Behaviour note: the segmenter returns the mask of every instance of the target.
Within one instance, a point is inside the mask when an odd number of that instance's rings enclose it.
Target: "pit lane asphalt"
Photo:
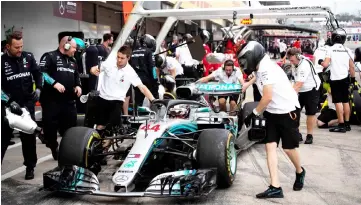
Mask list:
[[[35,179],[28,181],[24,180],[24,172],[21,168],[23,162],[20,144],[14,146],[7,151],[1,170],[2,179],[1,186],[1,204],[24,204],[54,205],[107,204],[222,204],[226,205],[237,204],[315,204],[319,205],[328,204],[336,204],[349,205],[361,204],[361,126],[352,126],[352,131],[345,134],[331,133],[327,130],[315,129],[314,144],[310,145],[301,144],[299,150],[302,163],[306,170],[305,186],[302,191],[296,192],[292,190],[295,174],[294,167],[282,149],[278,149],[279,175],[285,198],[261,200],[255,198],[256,194],[266,189],[269,184],[269,178],[264,145],[258,144],[243,152],[238,157],[238,163],[236,179],[232,187],[224,190],[217,189],[207,197],[198,199],[184,199],[168,198],[158,199],[142,197],[122,198],[117,198],[93,196],[68,196],[63,196],[38,190],[42,187],[42,173],[54,168],[58,163],[51,158],[51,151],[38,141],[37,148],[38,158],[43,160],[35,168]],[[116,162],[112,162],[98,175],[102,185],[101,190],[107,190],[110,186],[111,174],[116,167]],[[306,129],[304,113],[302,117],[301,132],[305,137]],[[253,100],[252,91],[248,90],[246,101]],[[9,177],[3,181],[5,175]],[[17,137],[15,142],[20,142]],[[8,174],[12,172],[13,177]]]

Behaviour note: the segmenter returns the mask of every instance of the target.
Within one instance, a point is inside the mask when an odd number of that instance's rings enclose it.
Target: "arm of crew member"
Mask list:
[[[9,100],[10,99],[8,95],[2,90],[1,91],[1,100],[7,103]]]
[[[248,88],[248,87],[256,82],[256,76],[253,74],[251,74],[252,76],[251,80],[247,81],[249,82],[244,82],[243,76],[239,79],[241,84],[243,85],[242,90],[244,93]],[[242,82],[243,80],[243,84]]]
[[[257,113],[262,113],[266,108],[271,101],[272,99],[272,85],[270,84],[268,85],[264,85],[263,88],[263,95],[260,101],[255,109],[256,109]]]
[[[40,89],[41,90],[43,86],[43,75],[40,70],[39,66],[38,66],[34,57],[33,54],[29,54],[30,56],[30,70],[34,80],[35,81],[36,89]]]
[[[42,73],[43,77],[42,86],[44,83],[45,82],[52,86],[56,89],[61,93],[62,93],[65,91],[65,87],[61,84],[53,79],[49,74],[50,70],[53,66],[52,67],[52,62],[50,54],[46,53],[41,57],[40,66],[40,70]]]
[[[42,87],[44,84],[44,82],[50,85],[54,86],[57,82],[48,74],[51,68],[51,58],[49,54],[47,53],[45,53],[40,59],[40,64],[39,68],[42,73]]]
[[[213,75],[212,76],[213,72],[212,74],[207,76],[205,77],[203,77],[196,82],[202,83],[205,83],[215,78]]]
[[[149,90],[144,84],[141,84],[137,86],[139,89],[145,96],[149,101],[153,101],[155,99],[151,92]]]
[[[331,58],[328,57],[327,56],[321,64],[321,66],[324,66],[322,67],[327,68],[329,65],[331,61]]]
[[[353,61],[351,60],[353,59],[349,59],[349,68],[350,74],[352,78],[355,78],[355,65]]]
[[[151,92],[149,90],[142,82],[139,77],[133,69],[130,69],[128,75],[130,81],[133,86],[138,88],[145,96],[149,101],[153,101],[155,99]]]
[[[176,68],[174,67],[173,69],[169,70],[171,76],[175,79],[176,75]]]
[[[300,89],[301,89],[304,84],[304,83],[311,74],[312,76],[311,69],[312,69],[309,65],[308,63],[302,63],[300,64],[297,70],[297,74],[298,78],[296,82],[293,87],[297,93],[298,93]]]

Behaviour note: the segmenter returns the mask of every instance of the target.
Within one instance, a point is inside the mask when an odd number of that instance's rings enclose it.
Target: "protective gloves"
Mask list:
[[[8,103],[8,107],[9,107],[11,112],[17,115],[22,115],[23,113],[23,112],[19,104],[14,101],[12,101]]]
[[[244,122],[247,128],[248,127],[249,127],[253,118],[255,118],[255,117],[260,115],[256,110],[255,108],[253,111],[253,112],[248,115],[247,116],[244,120]]]

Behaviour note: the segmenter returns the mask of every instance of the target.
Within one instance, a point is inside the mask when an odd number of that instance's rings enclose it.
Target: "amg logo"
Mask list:
[[[74,73],[75,71],[75,70],[67,68],[59,67],[58,66],[57,71],[68,72]]]
[[[7,80],[10,81],[14,80],[19,78],[26,77],[30,76],[30,72],[23,72],[25,73],[21,73],[17,74],[7,77]]]

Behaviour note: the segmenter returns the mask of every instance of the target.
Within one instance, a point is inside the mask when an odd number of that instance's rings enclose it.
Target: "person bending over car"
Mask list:
[[[222,65],[222,69],[219,69],[209,75],[198,80],[197,83],[205,83],[209,81],[214,79],[219,81],[221,83],[232,84],[239,83],[242,85],[244,84],[243,75],[240,69],[234,66],[234,61],[231,59],[225,61],[223,67]],[[239,95],[231,95],[233,96],[229,96],[230,110],[231,114],[232,113],[236,110],[237,102]],[[229,97],[221,96],[223,97],[219,97],[219,102],[220,110],[226,112],[227,108],[226,107],[226,102],[228,98]],[[246,91],[244,90],[246,89],[242,88],[242,92]]]
[[[303,188],[306,171],[301,166],[299,154],[296,149],[299,147],[299,141],[297,129],[298,125],[297,120],[299,113],[297,108],[300,108],[296,91],[293,88],[285,72],[277,64],[273,63],[261,44],[255,41],[250,41],[244,44],[238,52],[238,59],[240,66],[247,75],[255,72],[256,77],[244,84],[245,89],[255,82],[262,96],[260,101],[257,106],[244,120],[245,125],[249,127],[253,118],[262,114],[267,119],[266,126],[266,133],[265,140],[266,144],[267,162],[269,171],[271,178],[271,183],[267,190],[256,195],[257,198],[282,198],[284,197],[278,176],[277,147],[281,138],[282,140],[282,147],[294,165],[296,172],[296,179],[293,186],[293,190],[298,191]]]
[[[96,120],[97,127],[96,128],[99,134],[102,136],[104,135],[105,127],[108,125],[112,126],[120,124],[120,117],[122,113],[122,108],[127,92],[131,85],[138,88],[151,102],[155,99],[149,90],[142,82],[139,77],[131,66],[128,62],[131,56],[131,49],[127,46],[122,46],[117,53],[117,64],[115,65],[106,64],[106,62],[102,63],[100,70],[95,66],[91,71],[92,73],[99,76],[99,96],[97,104],[98,108]],[[110,142],[111,141],[107,141],[104,146],[105,147],[109,146]]]

